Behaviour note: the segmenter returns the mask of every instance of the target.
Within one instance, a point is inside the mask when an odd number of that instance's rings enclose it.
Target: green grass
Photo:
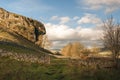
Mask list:
[[[2,50],[7,51],[14,53],[19,53],[32,54],[40,54],[40,52],[33,49],[22,46],[19,45],[11,42],[12,43],[6,42],[1,41],[3,42],[1,42],[0,40],[0,49],[4,49]]]
[[[22,80],[41,80],[39,79],[44,80],[57,80],[55,79],[60,80],[58,79],[63,77],[61,71],[62,73],[62,68],[58,65],[53,64],[51,65],[47,65],[34,63],[20,62],[13,60],[10,59],[6,57],[2,57],[1,59],[0,57],[0,80],[19,80],[17,79]]]
[[[33,63],[18,61],[11,59],[10,59],[7,57],[0,57],[0,80],[120,80],[120,75],[119,77],[120,71],[120,70],[116,70],[112,69],[113,70],[103,69],[94,69],[90,67],[82,67],[75,65],[70,65],[68,60],[58,59],[53,59],[51,62],[51,64],[43,64]]]

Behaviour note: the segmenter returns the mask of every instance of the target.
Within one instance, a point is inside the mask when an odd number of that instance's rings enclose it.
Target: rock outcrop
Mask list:
[[[40,22],[36,20],[34,20],[30,18],[20,15],[13,13],[7,11],[2,8],[0,8],[0,29],[3,29],[9,31],[7,32],[11,32],[19,35],[24,37],[25,38],[39,45],[43,44],[42,43],[42,38],[43,36],[46,32],[44,25]]]

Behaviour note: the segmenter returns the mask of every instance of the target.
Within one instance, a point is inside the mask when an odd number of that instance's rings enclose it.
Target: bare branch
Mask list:
[[[120,51],[120,24],[119,23],[115,24],[114,21],[113,17],[109,18],[111,19],[107,19],[107,21],[103,23],[104,25],[104,34],[103,32],[104,36],[104,38],[103,36],[104,40],[103,38],[104,46],[109,49],[112,53],[112,56],[116,66],[117,68],[117,64]]]

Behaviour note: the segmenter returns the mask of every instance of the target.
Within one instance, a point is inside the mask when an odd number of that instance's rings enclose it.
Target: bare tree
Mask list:
[[[48,49],[52,46],[52,42],[49,40],[47,35],[44,35],[43,38],[42,47]]]
[[[113,18],[112,16],[110,19],[106,19],[108,20],[104,22],[104,35],[103,39],[104,43],[104,46],[112,52],[112,57],[114,61],[114,67],[116,67],[117,69],[118,65],[118,61],[120,50],[120,24],[119,23],[115,23],[114,19]]]

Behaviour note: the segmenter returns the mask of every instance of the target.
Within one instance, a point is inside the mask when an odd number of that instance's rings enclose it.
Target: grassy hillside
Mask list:
[[[15,51],[20,52],[18,51],[24,50],[28,51],[32,53],[34,51],[38,53],[38,52],[41,53],[48,53],[46,52],[50,53],[50,52],[44,49],[39,47],[39,46],[36,45],[32,42],[22,36],[17,34],[17,33],[10,32],[1,28],[0,31],[0,44],[1,42],[0,48],[3,48],[10,51]]]
[[[85,67],[75,65],[71,65],[71,64],[68,60],[62,59],[52,59],[51,64],[42,64],[26,62],[21,61],[17,61],[13,59],[9,59],[8,57],[0,57],[0,80],[119,80],[120,78],[119,73],[120,75],[120,70],[108,69],[96,69],[92,67],[94,66],[89,67],[85,66]]]
[[[1,28],[0,31],[0,56],[8,56],[12,59],[15,59],[19,61],[35,62],[39,62],[39,63],[43,62],[43,60],[42,62],[43,58],[47,57],[45,56],[50,57],[46,55],[52,54],[51,53],[51,52],[47,50],[42,48],[35,44],[31,41],[25,38],[21,35],[17,34],[18,33],[7,31],[9,30],[5,30]]]

